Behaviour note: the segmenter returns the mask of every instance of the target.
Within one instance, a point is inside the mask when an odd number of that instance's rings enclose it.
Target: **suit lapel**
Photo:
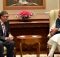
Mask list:
[[[3,29],[2,31],[1,21],[0,23],[0,35],[3,35]]]

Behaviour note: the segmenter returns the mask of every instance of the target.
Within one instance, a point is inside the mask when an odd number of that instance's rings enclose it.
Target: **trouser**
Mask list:
[[[57,46],[57,43],[55,41],[54,44],[53,43],[49,52],[48,57],[53,57],[54,52]]]
[[[13,53],[14,47],[14,41],[4,41],[6,42],[0,41],[0,57],[4,57],[4,53],[3,55],[4,50],[4,46],[6,46],[7,50],[7,57],[14,57],[14,51]]]
[[[54,51],[55,53],[55,51],[57,47],[60,52],[60,47],[55,41],[54,44],[53,43],[49,52],[48,57],[53,57]]]

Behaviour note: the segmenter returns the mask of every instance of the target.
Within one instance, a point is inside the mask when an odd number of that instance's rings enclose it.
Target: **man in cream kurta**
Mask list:
[[[51,37],[48,42],[49,45],[51,45],[51,50],[49,52],[48,57],[52,57],[54,52],[57,46],[60,52],[60,9],[58,12],[58,19],[57,17],[56,21],[50,29],[50,33]]]

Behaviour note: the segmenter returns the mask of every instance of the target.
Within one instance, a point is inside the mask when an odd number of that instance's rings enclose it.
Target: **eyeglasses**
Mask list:
[[[8,18],[10,16],[2,16]]]

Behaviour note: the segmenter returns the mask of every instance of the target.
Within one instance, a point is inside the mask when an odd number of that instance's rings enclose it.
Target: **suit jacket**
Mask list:
[[[5,38],[6,37],[10,36],[9,35],[9,29],[10,31],[9,26],[9,21],[8,21],[4,23],[6,28],[6,36],[5,37],[3,36],[3,32],[1,22],[0,23],[0,41],[5,41]]]

